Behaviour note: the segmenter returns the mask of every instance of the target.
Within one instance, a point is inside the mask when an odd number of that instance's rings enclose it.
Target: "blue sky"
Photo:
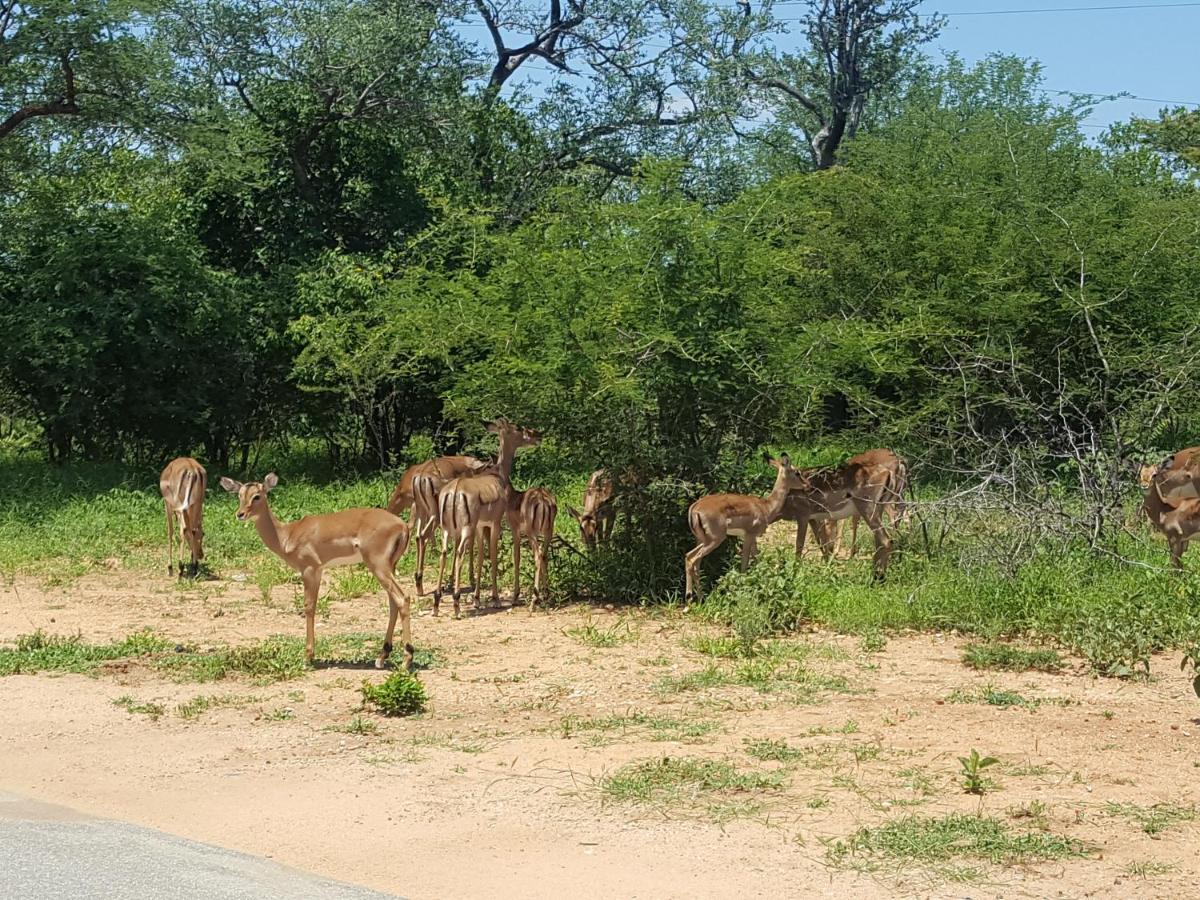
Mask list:
[[[951,16],[936,46],[959,53],[965,60],[974,61],[996,50],[1042,61],[1045,68],[1045,84],[1052,89],[1101,94],[1127,93],[1151,100],[1119,99],[1099,104],[1088,121],[1098,127],[1135,116],[1153,116],[1164,104],[1158,100],[1187,101],[1200,107],[1200,53],[1196,52],[1200,34],[1200,5],[1164,7],[1165,0],[946,0],[924,3],[922,8]],[[1118,5],[1137,6],[1133,9],[956,16],[952,13]]]
[[[1200,35],[1200,2],[1171,4],[1169,0],[925,0],[920,9],[947,14],[949,22],[934,47],[934,56],[953,50],[970,63],[997,51],[1035,59],[1043,64],[1048,89],[1104,95],[1124,93],[1147,99],[1122,98],[1098,103],[1087,124],[1097,133],[1112,122],[1127,120],[1132,115],[1152,117],[1169,101],[1180,101],[1200,108],[1200,55],[1196,48]],[[776,0],[775,11],[780,19],[799,16],[805,4],[802,0]],[[546,65],[527,64],[518,80],[536,84],[550,75]],[[463,28],[471,38],[486,42],[486,33],[480,23]],[[1052,7],[1062,11],[1014,12],[1020,10],[1046,10]],[[781,46],[795,45],[784,37]],[[1117,6],[1134,8],[1098,9]]]

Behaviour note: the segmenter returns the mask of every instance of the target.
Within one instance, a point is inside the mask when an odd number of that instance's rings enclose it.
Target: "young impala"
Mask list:
[[[688,524],[698,543],[685,557],[686,597],[703,596],[698,569],[701,560],[722,544],[728,535],[739,535],[743,537],[741,567],[744,572],[757,552],[757,542],[770,524],[779,518],[789,491],[802,486],[802,475],[791,465],[787,455],[768,461],[777,471],[774,487],[766,497],[723,493],[704,496],[693,503],[688,511]]]
[[[592,553],[600,543],[607,543],[611,535],[615,521],[615,511],[613,502],[614,490],[613,480],[604,469],[594,471],[589,480],[584,497],[582,512],[572,507],[568,507],[568,512],[578,523],[582,540],[586,550]]]
[[[389,601],[389,620],[381,652],[376,661],[376,668],[384,668],[393,648],[392,643],[397,617],[401,617],[405,667],[412,670],[412,658],[410,602],[395,576],[394,567],[407,550],[410,529],[401,519],[385,510],[373,508],[355,508],[327,514],[307,516],[289,523],[278,521],[269,507],[267,496],[278,484],[278,477],[272,472],[260,482],[241,483],[224,476],[220,482],[223,488],[238,495],[237,520],[251,520],[267,548],[301,576],[305,591],[306,657],[309,664],[313,662],[315,642],[315,614],[322,574],[326,567],[363,562],[387,593]]]
[[[524,491],[514,491],[515,516],[509,515],[510,528],[515,521],[517,527],[513,530],[514,550],[514,582],[513,601],[514,605],[518,602],[520,589],[520,544],[523,537],[528,537],[534,557],[535,567],[533,594],[529,609],[532,615],[537,601],[544,598],[548,580],[548,567],[550,546],[553,539],[558,507],[554,494],[544,487],[535,487]]]
[[[165,467],[160,476],[160,490],[165,506],[168,550],[168,574],[173,573],[175,560],[174,537],[176,524],[179,532],[181,553],[185,543],[189,547],[191,559],[190,570],[193,577],[198,574],[199,564],[203,559],[203,507],[207,484],[207,474],[203,466],[194,459],[187,457],[180,457],[173,460]],[[185,569],[181,560],[177,571],[182,575]]]

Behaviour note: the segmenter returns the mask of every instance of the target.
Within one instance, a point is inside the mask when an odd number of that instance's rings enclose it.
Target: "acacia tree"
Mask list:
[[[936,37],[945,21],[939,16],[917,14],[921,0],[809,0],[796,29],[807,44],[796,52],[778,49],[774,42],[776,35],[794,30],[774,15],[770,0],[755,12],[749,0],[738,0],[739,13],[724,10],[708,21],[708,35],[694,45],[711,66],[733,82],[753,89],[742,109],[744,119],[767,118],[772,122],[761,131],[798,131],[804,138],[814,168],[828,169],[837,163],[839,150],[845,140],[854,136],[864,122],[870,100],[895,88],[905,72],[915,64],[919,48]]]
[[[112,125],[135,117],[151,61],[150,46],[137,35],[161,4],[155,0],[56,0],[34,3],[0,0],[0,142],[11,138],[33,121],[67,118]]]

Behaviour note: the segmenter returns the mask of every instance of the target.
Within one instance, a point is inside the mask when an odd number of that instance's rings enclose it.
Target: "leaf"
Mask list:
[[[1197,675],[1193,680],[1192,684],[1194,692],[1200,697],[1200,675]]]

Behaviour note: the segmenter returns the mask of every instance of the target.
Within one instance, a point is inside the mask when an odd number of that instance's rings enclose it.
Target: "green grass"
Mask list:
[[[991,643],[971,643],[965,647],[962,656],[963,663],[971,668],[1020,672],[1024,671],[1059,672],[1063,667],[1063,661],[1056,651],[1049,649],[1027,649],[995,642]]]
[[[702,669],[680,676],[667,676],[656,682],[656,690],[663,695],[700,691],[723,686],[738,686],[752,688],[763,694],[782,694],[796,702],[811,702],[826,692],[851,692],[850,684],[844,677],[817,672],[807,667],[792,654],[779,653],[759,655],[738,660],[732,664],[710,663]]]
[[[620,619],[608,628],[602,628],[589,621],[585,624],[564,629],[564,634],[580,643],[593,648],[612,648],[635,639],[637,635],[626,620]]]
[[[222,708],[239,708],[261,701],[260,697],[226,694],[228,695],[198,695],[176,706],[175,713],[178,717],[187,720],[194,720],[210,710]]]
[[[14,646],[0,647],[0,676],[43,672],[92,673],[107,661],[135,657],[147,657],[164,652],[172,645],[163,638],[148,631],[136,632],[119,641],[103,644],[86,644],[79,634],[71,636],[49,635],[39,629],[31,634],[19,636]]]
[[[954,703],[974,703],[1007,708],[1020,708],[1032,711],[1043,705],[1069,706],[1072,701],[1066,698],[1027,697],[1017,692],[997,688],[993,685],[989,684],[981,687],[963,688],[955,689],[947,699]]]
[[[706,721],[687,721],[667,716],[654,716],[639,711],[602,717],[565,716],[559,723],[558,730],[562,737],[569,738],[582,735],[591,746],[601,746],[629,736],[641,737],[658,742],[695,742],[718,729],[717,723]]]
[[[1108,815],[1126,820],[1139,826],[1145,834],[1154,836],[1177,826],[1195,821],[1197,817],[1197,809],[1193,806],[1185,806],[1173,803],[1160,803],[1149,805],[1109,802],[1105,808]]]
[[[665,757],[629,764],[601,780],[600,787],[604,798],[617,802],[647,804],[668,808],[704,807],[712,810],[715,803],[727,802],[735,795],[755,795],[778,790],[785,785],[785,776],[779,772],[745,772],[722,760]],[[722,806],[723,811],[731,811],[732,807]]]
[[[1144,879],[1166,876],[1178,872],[1179,868],[1176,864],[1153,861],[1135,861],[1128,864],[1125,868],[1126,874]]]
[[[954,813],[936,818],[910,816],[875,827],[862,827],[847,839],[834,842],[827,852],[827,860],[835,866],[873,871],[900,870],[914,865],[923,867],[952,880],[976,880],[983,874],[969,864],[982,862],[997,866],[1019,865],[1084,856],[1090,852],[1089,846],[1073,839],[1039,831],[1020,831],[993,817]]]
[[[379,728],[378,724],[360,715],[356,715],[347,723],[343,725],[335,725],[327,726],[322,730],[330,732],[336,732],[359,735],[375,735],[379,733]]]
[[[808,752],[803,749],[789,746],[786,741],[775,739],[749,740],[745,741],[747,754],[761,761],[790,762],[798,761],[804,758]]]
[[[374,707],[385,716],[395,717],[413,715],[424,711],[427,703],[427,696],[423,685],[415,676],[403,670],[391,673],[382,683],[376,684],[366,681],[362,683],[361,692],[364,703]]]

